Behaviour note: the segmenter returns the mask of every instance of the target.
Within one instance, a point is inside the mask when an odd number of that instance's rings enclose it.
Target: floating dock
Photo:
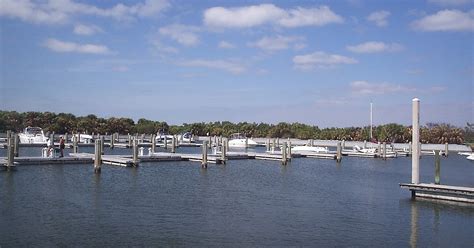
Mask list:
[[[400,183],[400,187],[408,189],[412,192],[412,197],[419,197],[445,200],[461,202],[474,203],[474,188],[445,185],[419,183],[421,184],[404,183]]]

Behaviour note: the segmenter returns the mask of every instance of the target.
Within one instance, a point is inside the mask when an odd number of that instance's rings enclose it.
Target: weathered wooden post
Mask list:
[[[7,132],[7,170],[10,170],[14,164],[14,142],[12,137],[12,133],[9,129]]]
[[[288,143],[284,142],[281,150],[282,154],[282,165],[287,165],[287,144]]]
[[[272,147],[271,148],[272,152],[275,151],[276,145],[276,139],[274,138],[272,143]]]
[[[101,145],[102,140],[100,139],[96,139],[95,142],[95,148],[94,165],[94,172],[96,173],[100,173],[101,171],[101,163],[102,163],[101,159],[101,155],[102,153],[101,149],[102,143]]]
[[[270,149],[270,139],[267,139],[265,143],[267,153]]]
[[[435,151],[435,184],[440,184],[440,151],[436,150]]]
[[[137,166],[138,164],[138,141],[139,140],[135,139],[133,141],[133,154],[132,159],[133,157],[133,162],[134,166]]]
[[[164,135],[164,139],[163,140],[164,144],[164,148],[166,151],[168,147],[167,144],[167,137],[168,136]]]
[[[101,140],[100,145],[100,151],[101,155],[104,155],[104,143],[105,139],[103,135],[100,136],[100,142]]]
[[[113,149],[114,149],[115,141],[115,133],[112,133],[110,139],[110,148]]]
[[[378,142],[377,147],[377,157],[381,158],[380,157],[382,156],[381,146],[381,142]]]
[[[153,154],[155,152],[156,146],[156,135],[154,134],[153,133],[151,139],[152,146],[151,146]]]
[[[337,142],[336,157],[336,162],[339,162],[337,163],[341,162],[342,158],[342,146],[340,141]]]
[[[212,138],[210,135],[209,138],[208,148],[211,148],[212,146]]]
[[[447,157],[448,157],[449,150],[448,149],[449,144],[446,142],[445,145],[445,151],[444,156]]]
[[[79,136],[75,135],[73,137],[73,153],[78,153],[78,137]]]
[[[386,160],[386,151],[387,147],[386,146],[386,142],[383,142],[383,159]]]
[[[227,160],[226,156],[227,152],[226,146],[227,140],[225,139],[222,140],[221,153],[221,160],[223,164],[226,164],[226,160]]]
[[[176,152],[176,139],[174,135],[172,138],[172,143],[171,152],[174,153]]]
[[[292,149],[291,145],[291,141],[288,141],[288,146],[287,150],[288,148],[288,152],[287,156],[289,161],[291,161],[292,157],[291,147]]]
[[[201,167],[205,169],[207,169],[207,161],[208,149],[208,145],[207,141],[203,141],[202,150],[202,160]]]
[[[12,136],[14,143],[14,157],[19,157],[19,142],[20,144],[19,135],[17,134],[13,134],[13,138]]]
[[[420,101],[417,97],[412,100],[412,142],[413,146],[412,163],[412,181],[410,181],[414,184],[419,184],[419,167],[420,151],[419,132],[420,132],[419,128],[420,112],[419,114],[420,108]],[[414,192],[416,191],[412,191],[412,197],[415,197]]]
[[[228,138],[226,138],[226,144],[225,142],[226,151],[229,151],[229,145]]]

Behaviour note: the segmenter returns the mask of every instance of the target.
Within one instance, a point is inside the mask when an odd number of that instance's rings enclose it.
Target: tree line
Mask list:
[[[185,123],[181,125],[169,125],[163,121],[155,121],[142,118],[135,123],[132,118],[101,118],[94,115],[78,116],[69,113],[33,112],[0,111],[0,132],[3,133],[9,130],[20,132],[27,126],[39,126],[46,132],[65,133],[92,133],[109,134],[117,132],[121,134],[145,133],[149,134],[163,132],[161,133],[177,134],[189,131],[195,135],[203,136],[207,135],[228,137],[233,133],[242,133],[249,137],[288,138],[359,141],[370,140],[370,127],[322,128],[315,126],[299,123],[289,123],[283,122],[276,124],[240,122],[234,123],[226,121],[216,122]],[[429,123],[421,127],[420,135],[422,143],[444,143],[461,144],[465,142],[474,142],[474,124],[467,123],[465,129],[442,123]],[[399,124],[392,123],[373,127],[373,141],[388,142],[411,142],[411,126],[404,126]]]

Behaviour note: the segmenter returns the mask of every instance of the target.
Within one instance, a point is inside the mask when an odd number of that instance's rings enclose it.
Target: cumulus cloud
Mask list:
[[[371,42],[367,42],[360,44],[351,46],[347,46],[346,49],[353,52],[358,53],[370,53],[389,52],[394,52],[399,51],[403,49],[403,46],[397,43],[392,43],[388,44],[383,42],[369,41]]]
[[[212,60],[200,59],[196,59],[194,60],[190,60],[180,61],[176,63],[181,66],[194,67],[203,67],[215,69],[218,69],[230,72],[234,74],[238,74],[242,73],[246,70],[245,66],[237,62],[228,60]]]
[[[0,16],[15,18],[28,22],[42,24],[64,24],[69,20],[69,16],[76,15],[91,15],[105,17],[109,17],[122,20],[129,20],[138,17],[150,17],[159,13],[168,7],[169,3],[165,0],[150,0],[132,5],[125,5],[121,3],[109,8],[100,8],[93,5],[83,3],[79,3],[72,0],[57,0],[43,1],[21,0],[1,0]]]
[[[367,20],[376,23],[374,24],[380,27],[382,27],[387,26],[388,24],[387,18],[389,17],[391,13],[387,11],[383,10],[382,10],[371,13],[367,18]]]
[[[199,41],[199,36],[195,33],[199,31],[199,27],[180,25],[182,24],[174,24],[172,25],[166,26],[159,29],[159,33],[163,36],[169,37],[170,38],[183,45],[188,46],[192,46],[196,45]]]
[[[307,8],[283,9],[271,4],[261,4],[242,7],[229,8],[221,7],[216,7],[210,8],[204,11],[204,23],[208,26],[226,28],[247,28],[271,23],[285,27],[314,26],[320,26],[332,23],[342,23],[344,19],[331,11],[329,7],[323,6],[312,8]]]
[[[76,24],[74,27],[73,32],[78,35],[92,35],[96,33],[104,31],[99,27],[94,25],[92,25]]]
[[[60,40],[49,38],[51,39],[46,40],[44,44],[43,45],[53,51],[58,52],[64,53],[67,52],[84,53],[93,54],[106,54],[110,53],[110,51],[106,46],[94,44],[81,44],[70,42],[60,41]]]
[[[355,64],[359,62],[356,59],[335,54],[328,54],[322,51],[318,51],[313,53],[304,55],[300,55],[293,57],[293,61],[295,68],[301,69],[324,68],[329,68],[335,66],[339,64]]]
[[[254,43],[249,43],[249,46],[251,46],[259,48],[268,51],[272,51],[288,49],[292,43],[297,43],[294,45],[296,49],[300,48],[301,44],[296,42],[300,42],[304,40],[302,37],[294,36],[283,36],[279,35],[275,37],[268,37],[266,36],[257,41],[253,42]]]
[[[468,12],[464,12],[457,10],[443,10],[431,15],[429,15],[411,23],[412,28],[423,31],[474,31],[474,9]]]
[[[219,48],[230,49],[236,48],[235,47],[235,45],[229,42],[225,41],[220,41],[218,45]]]

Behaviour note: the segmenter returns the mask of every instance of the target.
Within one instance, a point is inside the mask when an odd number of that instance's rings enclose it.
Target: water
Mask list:
[[[380,247],[474,247],[474,206],[420,200],[412,201],[408,190],[400,189],[398,183],[410,181],[411,158],[399,158],[385,161],[374,159],[344,157],[340,166],[333,160],[295,159],[286,167],[275,161],[237,160],[224,165],[211,165],[205,171],[195,162],[142,163],[139,168],[127,168],[104,165],[100,175],[93,174],[93,165],[55,165],[19,166],[15,172],[0,172],[0,247],[35,246],[215,246],[247,247],[251,246]],[[441,160],[441,183],[474,187],[474,164],[463,157],[452,154],[449,158]],[[423,157],[421,161],[421,182],[434,182],[434,157]],[[40,148],[21,148],[22,155],[40,155]],[[131,150],[115,149],[113,153],[129,153]],[[182,148],[188,152],[198,152],[199,148]],[[81,151],[92,151],[93,148],[81,148]],[[0,157],[6,152],[0,149]]]

